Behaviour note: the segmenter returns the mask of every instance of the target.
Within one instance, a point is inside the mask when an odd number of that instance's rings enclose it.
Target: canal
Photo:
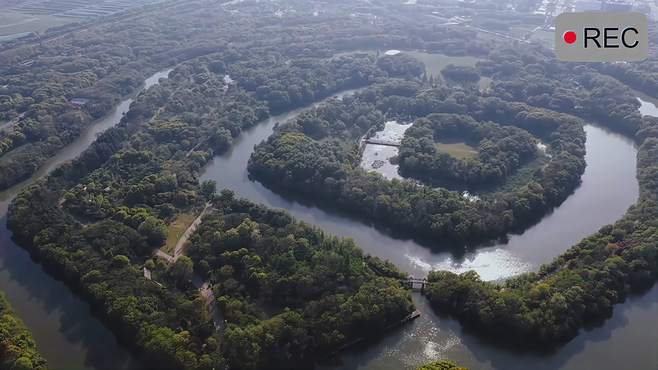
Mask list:
[[[57,155],[50,159],[29,179],[0,193],[0,288],[7,296],[14,309],[32,333],[39,349],[52,369],[129,369],[137,366],[129,351],[119,344],[113,334],[90,311],[90,306],[74,293],[62,282],[54,279],[42,269],[41,265],[31,259],[28,253],[12,241],[10,232],[7,228],[7,209],[12,200],[21,190],[35,181],[45,176],[62,163],[75,158],[93,143],[98,134],[119,123],[133,101],[133,96],[119,103],[111,113],[88,126],[75,141],[63,148]],[[160,78],[166,78],[171,70],[165,70],[146,79],[140,91],[157,84]]]

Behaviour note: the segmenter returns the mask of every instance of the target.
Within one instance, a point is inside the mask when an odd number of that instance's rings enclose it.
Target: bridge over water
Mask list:
[[[368,138],[370,139],[366,139],[363,141],[367,144],[381,145],[388,146],[396,147],[400,147],[400,143],[398,142],[378,139]]]
[[[400,281],[403,286],[413,290],[417,290],[421,292],[424,292],[425,288],[429,283],[427,279],[425,278],[420,278],[408,277],[410,278],[402,279]]]

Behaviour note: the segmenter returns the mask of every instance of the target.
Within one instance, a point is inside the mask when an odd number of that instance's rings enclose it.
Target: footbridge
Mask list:
[[[370,138],[364,140],[366,144],[383,145],[385,146],[400,147],[400,143],[399,142],[376,139]]]
[[[425,288],[429,283],[427,279],[425,278],[420,278],[408,277],[408,278],[400,280],[401,284],[406,287],[413,290],[417,291],[424,292]]]

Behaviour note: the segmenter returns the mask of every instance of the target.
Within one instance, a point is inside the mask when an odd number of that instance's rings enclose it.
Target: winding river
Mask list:
[[[298,219],[317,226],[334,235],[353,238],[365,252],[387,259],[411,275],[423,276],[431,269],[446,269],[458,272],[474,269],[486,280],[500,279],[535,269],[541,264],[549,261],[583,238],[595,232],[602,226],[620,218],[638,198],[638,185],[636,177],[636,149],[631,140],[593,125],[586,125],[587,141],[586,168],[581,184],[565,202],[535,225],[519,235],[511,235],[506,243],[482,247],[457,256],[409,239],[402,239],[337,211],[326,210],[273,192],[258,182],[248,179],[247,165],[254,146],[271,135],[276,123],[292,119],[300,113],[299,109],[269,119],[243,133],[228,152],[216,157],[205,170],[201,180],[216,180],[219,189],[228,188],[238,195],[271,207],[285,209]],[[380,340],[346,352],[332,368],[363,369],[411,369],[422,363],[442,358],[451,359],[473,369],[597,369],[646,368],[658,364],[658,352],[654,349],[658,336],[658,286],[642,296],[629,298],[624,304],[617,305],[612,318],[599,327],[586,330],[563,347],[548,353],[518,353],[477,338],[464,330],[456,320],[434,314],[420,294],[414,294],[414,302],[423,315],[412,323],[390,333]],[[658,115],[658,107],[643,104],[642,114]],[[353,94],[353,90],[338,94],[337,98]]]
[[[274,193],[248,177],[246,167],[254,146],[271,135],[276,122],[286,121],[301,113],[298,109],[269,119],[243,133],[228,152],[215,158],[201,178],[216,180],[219,188],[230,188],[239,195],[271,207],[284,208],[298,219],[318,226],[335,235],[353,238],[368,253],[388,259],[412,275],[423,276],[433,267],[457,271],[475,269],[486,279],[503,278],[533,269],[564,251],[569,246],[606,224],[618,219],[637,198],[638,188],[635,172],[636,151],[632,143],[623,137],[594,126],[587,126],[587,165],[581,186],[559,208],[522,234],[510,236],[507,243],[483,247],[456,256],[391,234],[337,212],[324,210]],[[601,326],[589,329],[561,348],[549,353],[517,353],[480,339],[465,331],[457,321],[433,313],[423,298],[415,293],[414,300],[423,316],[412,323],[390,333],[380,340],[344,353],[336,367],[351,369],[392,369],[412,368],[421,363],[440,358],[450,358],[474,369],[585,369],[648,368],[658,363],[658,351],[654,351],[658,335],[658,286],[646,294],[628,299],[626,303],[616,306],[613,316]],[[19,247],[11,241],[11,234],[6,228],[6,210],[12,198],[24,187],[47,174],[58,165],[77,156],[92,143],[98,133],[118,123],[133,101],[127,98],[110,114],[87,128],[79,138],[46,163],[32,178],[0,194],[0,287],[33,334],[41,351],[54,369],[132,369],[140,365],[91,312],[89,306],[62,283],[53,279]],[[658,116],[658,108],[650,102],[642,100],[641,113]],[[144,89],[150,87],[168,75],[168,70],[156,74],[145,81]],[[339,94],[338,98],[355,93],[353,89]]]
[[[128,369],[138,367],[131,354],[117,342],[115,337],[90,311],[90,306],[74,293],[62,282],[54,279],[44,271],[40,265],[31,259],[28,253],[11,241],[11,233],[7,228],[6,216],[8,205],[20,190],[49,173],[63,162],[76,158],[94,141],[98,134],[119,123],[133,101],[132,97],[121,102],[110,114],[86,127],[78,138],[45,163],[30,179],[0,193],[0,288],[6,295],[18,315],[30,329],[41,352],[53,369]],[[140,90],[146,89],[158,83],[161,78],[166,78],[171,70],[166,70],[155,74],[147,79]]]

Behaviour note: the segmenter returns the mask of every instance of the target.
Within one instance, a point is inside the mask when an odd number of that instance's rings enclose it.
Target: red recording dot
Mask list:
[[[576,40],[577,36],[575,32],[571,31],[566,31],[563,36],[564,40],[567,44],[573,44]]]

